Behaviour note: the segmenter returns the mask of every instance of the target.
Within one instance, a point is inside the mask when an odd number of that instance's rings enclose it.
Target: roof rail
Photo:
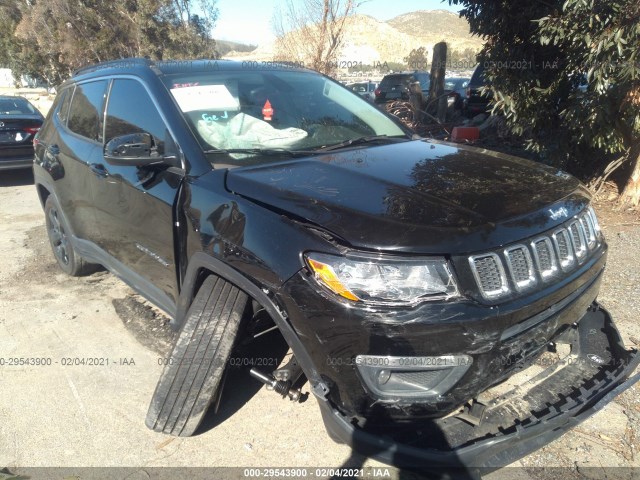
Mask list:
[[[152,66],[155,62],[148,58],[122,58],[120,59],[116,59],[82,67],[73,72],[72,77],[106,68],[121,67],[129,67],[138,65],[141,66]]]

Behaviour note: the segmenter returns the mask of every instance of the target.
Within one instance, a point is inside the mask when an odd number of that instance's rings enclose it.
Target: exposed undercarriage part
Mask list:
[[[267,389],[275,392],[279,394],[284,398],[288,397],[292,401],[296,402],[300,401],[301,395],[302,395],[300,389],[295,389],[291,387],[291,382],[289,381],[276,380],[272,375],[265,373],[253,367],[250,371],[251,376],[266,385]]]
[[[294,402],[300,402],[304,397],[300,388],[294,388],[303,375],[302,369],[298,363],[295,355],[292,355],[287,363],[270,374],[264,372],[256,368],[250,369],[250,375],[267,386],[267,390],[273,391]]]

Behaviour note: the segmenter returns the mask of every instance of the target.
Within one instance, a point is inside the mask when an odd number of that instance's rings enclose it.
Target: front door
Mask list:
[[[174,314],[178,290],[173,239],[174,206],[182,178],[180,174],[164,166],[138,167],[134,165],[111,165],[102,156],[93,169],[101,178],[100,186],[94,193],[99,234],[99,246],[117,261],[111,267],[116,270],[122,269],[123,276],[148,298],[169,313]],[[178,155],[177,148],[160,113],[144,85],[136,79],[118,78],[112,81],[106,107],[104,144],[117,136],[145,132],[151,134],[160,155]]]

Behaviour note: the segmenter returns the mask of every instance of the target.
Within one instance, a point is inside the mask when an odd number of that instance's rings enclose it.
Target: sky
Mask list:
[[[213,31],[213,38],[253,44],[261,44],[274,38],[272,20],[277,5],[282,5],[284,0],[217,0],[216,4],[219,10],[219,16]],[[444,9],[455,12],[459,11],[460,6],[449,6],[448,1],[444,2],[437,0],[399,0],[391,2],[387,0],[367,0],[358,8],[357,12],[369,15],[381,21],[388,20],[401,14],[418,10],[429,10]]]

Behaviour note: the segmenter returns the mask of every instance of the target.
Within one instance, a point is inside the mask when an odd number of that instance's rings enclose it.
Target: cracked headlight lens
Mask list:
[[[446,260],[441,257],[431,257],[422,259],[381,256],[371,256],[362,254],[343,256],[338,256],[313,252],[305,255],[305,259],[317,282],[338,295],[351,301],[372,304],[401,305],[412,305],[428,300],[442,299],[459,295],[457,286]]]

